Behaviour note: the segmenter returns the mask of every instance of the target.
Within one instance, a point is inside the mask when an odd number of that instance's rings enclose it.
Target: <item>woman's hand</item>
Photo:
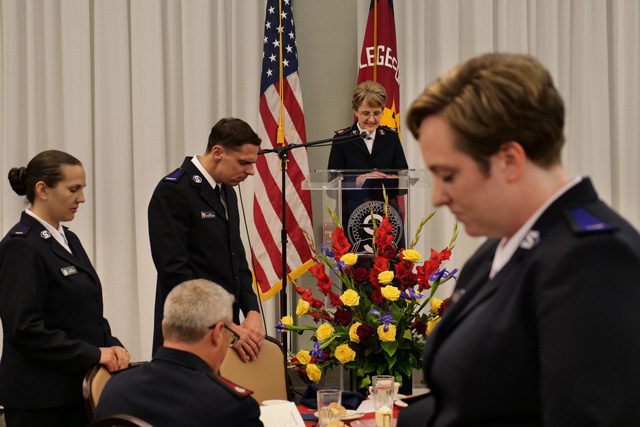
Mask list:
[[[374,171],[360,175],[356,178],[356,185],[359,189],[360,188],[364,185],[365,181],[369,178],[386,178],[389,176],[388,175],[382,172],[378,171]]]

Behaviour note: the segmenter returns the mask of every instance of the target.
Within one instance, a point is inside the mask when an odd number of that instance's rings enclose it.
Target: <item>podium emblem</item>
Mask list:
[[[371,200],[361,204],[354,209],[349,217],[347,225],[347,236],[353,247],[352,251],[359,254],[368,253],[373,253],[373,244],[374,228],[373,219],[377,225],[383,220],[385,211],[385,201]],[[389,203],[388,208],[389,221],[392,227],[394,238],[393,245],[397,248],[403,236],[403,226],[402,219],[397,209]]]

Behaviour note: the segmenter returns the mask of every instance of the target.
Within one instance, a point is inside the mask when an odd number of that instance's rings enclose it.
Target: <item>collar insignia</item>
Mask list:
[[[192,179],[195,183],[200,184],[202,183],[202,177],[198,175],[193,175]]]
[[[530,230],[521,242],[520,245],[521,248],[529,250],[536,246],[539,243],[540,239],[540,233],[536,230]]]
[[[42,230],[40,234],[43,239],[47,239],[51,238],[51,233],[49,231],[45,230]]]

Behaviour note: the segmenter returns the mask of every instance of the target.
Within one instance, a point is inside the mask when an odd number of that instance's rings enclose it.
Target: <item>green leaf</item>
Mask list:
[[[389,356],[393,356],[395,353],[398,347],[398,343],[397,341],[393,341],[391,342],[381,342],[381,346]]]
[[[369,376],[364,376],[361,381],[360,386],[359,388],[364,389],[368,388],[371,384],[371,380]]]

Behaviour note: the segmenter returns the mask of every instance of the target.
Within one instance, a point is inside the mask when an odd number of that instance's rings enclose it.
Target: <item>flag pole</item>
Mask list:
[[[286,178],[286,173],[288,158],[288,151],[283,151],[279,156],[280,160],[281,176],[281,190],[282,194],[281,203],[281,219],[282,223],[281,232],[281,240],[282,272],[280,298],[280,318],[286,315],[288,310],[287,303],[287,245],[288,241],[286,227],[286,198],[285,194]],[[278,0],[279,10],[279,26],[278,30],[279,34],[279,115],[277,135],[277,144],[284,148],[285,145],[284,116],[284,99],[283,56],[282,35],[283,31],[282,20],[282,0]],[[286,352],[288,349],[287,335],[283,333],[281,336],[281,342]]]
[[[378,33],[377,26],[378,22],[377,15],[377,0],[374,0],[374,22],[373,27],[374,37],[373,41],[374,47],[374,55],[373,76],[373,80],[377,82],[377,74],[378,52],[378,44],[377,39]]]

